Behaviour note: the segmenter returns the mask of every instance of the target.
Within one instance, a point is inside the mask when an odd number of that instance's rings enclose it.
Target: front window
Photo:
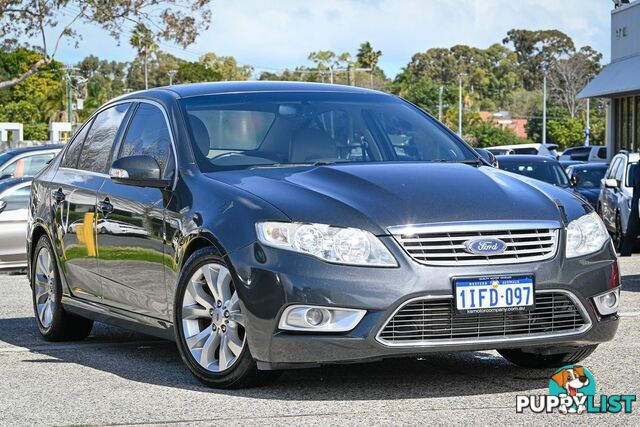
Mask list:
[[[386,95],[368,94],[286,92],[282,93],[257,93],[204,96],[185,99],[183,103],[198,164],[205,171],[256,166],[326,163],[358,163],[403,161],[424,162],[478,162],[477,157],[472,150],[425,114],[404,101]]]
[[[629,163],[627,166],[626,183],[626,187],[634,187],[633,178],[635,171],[635,170],[638,166],[638,162],[634,162],[636,163]]]
[[[498,168],[511,172],[531,178],[546,182],[561,187],[569,187],[569,179],[559,163],[540,161],[519,161],[517,162],[504,160],[500,160]]]

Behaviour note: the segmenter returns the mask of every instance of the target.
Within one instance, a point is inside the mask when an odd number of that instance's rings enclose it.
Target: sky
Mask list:
[[[610,12],[613,6],[611,0],[333,0],[214,0],[211,5],[213,16],[210,28],[199,36],[196,42],[185,50],[166,43],[161,44],[160,48],[188,60],[195,60],[204,53],[212,51],[219,55],[232,55],[242,64],[253,65],[257,71],[274,71],[306,64],[309,52],[328,49],[340,53],[347,51],[355,54],[361,42],[368,41],[383,54],[378,65],[392,78],[409,62],[413,54],[435,47],[449,47],[460,43],[483,48],[501,42],[511,28],[531,29],[558,29],[571,36],[578,47],[588,44],[604,54],[604,62],[608,64],[610,56]],[[107,59],[125,61],[133,59],[135,52],[128,44],[128,35],[122,38],[120,45],[105,32],[92,25],[84,25],[78,28],[83,37],[78,46],[66,43],[61,46],[56,59],[66,63],[74,63],[91,54]],[[63,24],[71,18],[61,14],[59,23]]]

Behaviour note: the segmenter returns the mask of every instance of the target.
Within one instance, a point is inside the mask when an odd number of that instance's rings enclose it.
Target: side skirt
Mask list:
[[[169,322],[120,309],[63,295],[62,302],[64,309],[70,313],[97,321],[116,326],[168,340],[175,341],[173,324]]]

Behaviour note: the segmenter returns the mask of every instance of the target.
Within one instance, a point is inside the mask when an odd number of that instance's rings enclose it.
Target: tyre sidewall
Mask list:
[[[56,257],[48,237],[45,235],[40,238],[36,246],[31,264],[31,279],[32,301],[37,326],[41,334],[45,337],[53,334],[61,322],[62,312],[62,306],[61,302],[62,296],[62,289],[59,271],[58,272]],[[44,248],[49,250],[55,278],[55,290],[54,297],[55,299],[51,325],[47,328],[42,324],[37,310],[36,293],[35,289],[36,285],[35,280],[37,259],[40,252]]]
[[[257,369],[248,347],[248,342],[246,343],[238,361],[231,368],[219,373],[209,371],[202,367],[193,357],[186,343],[182,323],[182,301],[191,276],[202,266],[209,263],[216,263],[229,268],[224,259],[220,257],[213,248],[205,248],[197,251],[190,257],[181,272],[174,302],[174,326],[176,343],[182,359],[194,375],[201,381],[210,386],[225,388],[232,388],[245,381],[248,376],[254,375]]]

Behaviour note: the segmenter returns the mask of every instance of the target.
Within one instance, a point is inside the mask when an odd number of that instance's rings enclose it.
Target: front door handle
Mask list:
[[[53,197],[56,203],[57,204],[58,204],[62,203],[65,199],[65,195],[62,190],[62,188],[59,188],[58,190],[53,193]]]
[[[114,208],[112,204],[110,202],[109,198],[105,198],[104,200],[98,203],[98,208],[105,218],[106,218],[112,213]]]

